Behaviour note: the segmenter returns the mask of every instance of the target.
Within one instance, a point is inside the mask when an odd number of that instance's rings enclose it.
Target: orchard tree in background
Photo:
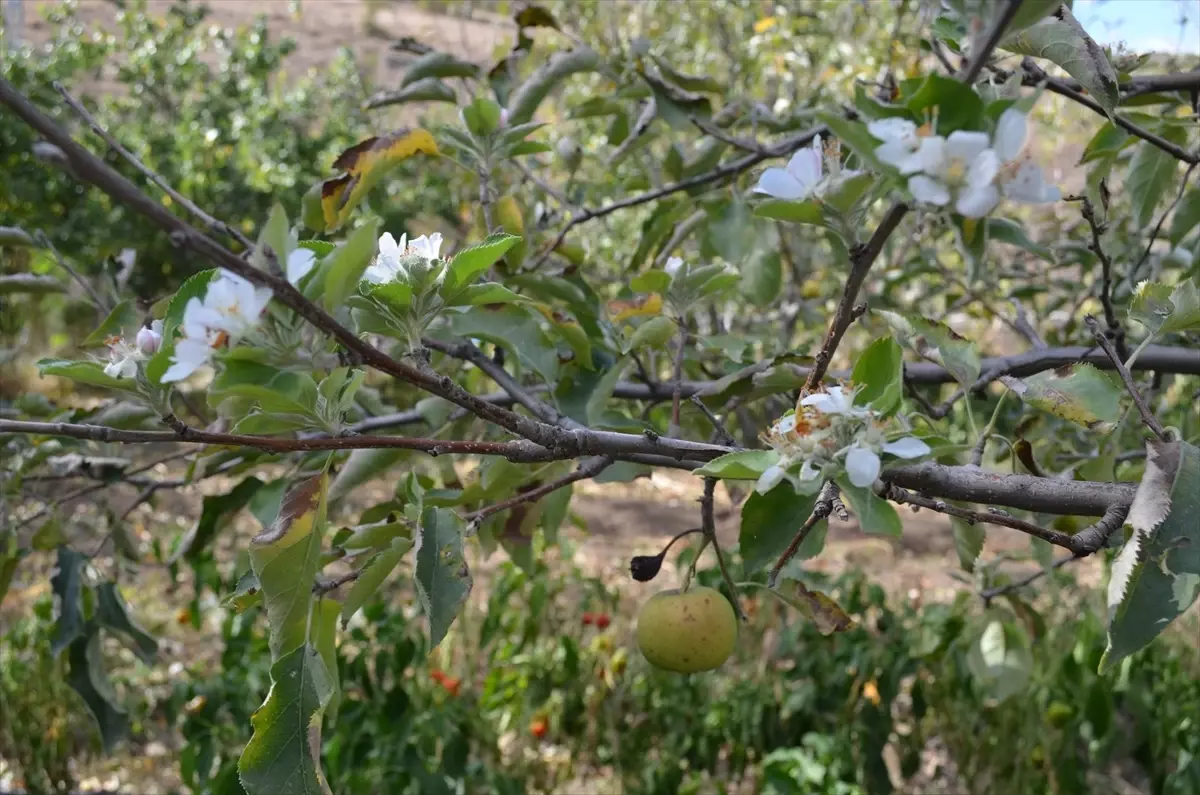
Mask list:
[[[99,554],[110,541],[128,558],[118,516],[89,550],[65,543],[54,510],[26,493],[46,471],[97,480],[59,502],[129,482],[145,501],[165,485],[123,455],[126,445],[174,443],[189,459],[186,484],[222,474],[239,480],[228,493],[207,497],[193,530],[160,555],[170,566],[202,559],[226,518],[247,505],[262,524],[230,609],[262,604],[269,624],[272,686],[239,764],[248,793],[321,792],[320,733],[340,699],[335,651],[339,629],[401,568],[410,575],[436,647],[471,592],[468,543],[527,564],[553,541],[568,512],[572,484],[585,479],[628,480],[660,467],[691,471],[705,482],[695,533],[715,553],[735,613],[745,588],[766,589],[832,633],[851,623],[833,599],[804,585],[799,562],[821,554],[829,515],[854,516],[865,532],[901,536],[897,503],[950,515],[958,554],[988,599],[1021,587],[980,557],[986,524],[1027,533],[1044,571],[1112,548],[1106,669],[1146,646],[1200,594],[1200,356],[1198,74],[1139,74],[1147,60],[1099,48],[1064,4],[1043,0],[953,1],[938,7],[902,2],[891,12],[897,28],[921,43],[903,65],[893,58],[846,95],[814,82],[811,103],[753,103],[721,79],[671,62],[674,43],[638,38],[588,46],[539,5],[517,10],[514,48],[490,69],[432,49],[412,63],[399,86],[366,101],[368,110],[415,102],[457,104],[457,122],[378,133],[341,153],[330,177],[280,202],[253,228],[197,205],[144,163],[63,86],[56,96],[111,153],[101,160],[7,79],[0,80],[0,105],[36,133],[40,157],[155,228],[203,268],[161,301],[140,302],[80,273],[54,233],[5,217],[2,245],[46,250],[106,316],[75,356],[40,360],[39,371],[119,396],[122,410],[90,414],[25,395],[3,408],[0,595],[27,555],[55,555],[52,589],[60,602],[54,641],[110,747],[128,728],[104,671],[99,637],[111,632],[150,662],[157,643],[137,626]],[[473,202],[457,226],[400,229],[380,219],[398,171],[447,168]],[[1094,111],[1095,131],[1083,154],[1085,189],[1068,196],[1051,179],[1056,131],[1035,120],[1049,93]],[[993,622],[980,634],[972,664],[983,681],[1010,689],[1030,643],[1019,623]],[[788,61],[799,4],[782,4],[729,45]],[[740,572],[715,537],[714,492],[720,480],[741,508]],[[963,307],[975,307],[1023,339],[1025,351],[1006,354],[957,332],[983,329]],[[353,488],[375,477],[397,485],[390,499],[347,517],[342,501]],[[59,273],[0,275],[0,292],[13,296],[63,288]],[[580,80],[589,87],[550,130],[538,112]],[[682,671],[703,666],[655,636],[647,653]],[[601,231],[623,212],[642,213],[637,239]],[[636,580],[657,576],[667,550],[631,562]],[[543,57],[532,33],[569,46]],[[1059,217],[1077,219],[1078,235],[1060,232]]]

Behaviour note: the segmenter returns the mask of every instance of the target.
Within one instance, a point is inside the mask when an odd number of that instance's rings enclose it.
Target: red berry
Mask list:
[[[538,718],[530,723],[530,731],[533,736],[538,739],[542,739],[548,731],[548,722],[543,718]]]
[[[607,628],[610,624],[610,619],[609,615],[601,613],[596,615],[594,618],[594,623],[597,628],[602,630]]]
[[[591,625],[594,620],[593,614],[589,612],[585,612],[582,617],[582,623],[586,626]]]

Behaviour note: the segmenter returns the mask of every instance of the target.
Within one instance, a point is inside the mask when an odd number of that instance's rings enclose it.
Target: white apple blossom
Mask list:
[[[683,260],[677,256],[669,257],[664,267],[665,272],[674,277],[684,266]]]
[[[811,146],[800,149],[793,154],[785,168],[769,168],[763,173],[754,189],[755,192],[769,195],[775,198],[789,200],[801,200],[812,194],[823,177],[823,167],[821,141],[820,136],[816,136]]]
[[[145,327],[139,330],[132,344],[119,337],[110,338],[107,342],[109,349],[109,361],[104,368],[105,375],[116,378],[131,378],[136,376],[138,369],[138,363],[147,359],[161,347],[163,325],[161,320],[155,320],[150,327]]]
[[[994,137],[979,131],[957,131],[946,137],[925,134],[911,121],[893,118],[874,121],[867,126],[871,134],[883,142],[875,151],[876,156],[909,177],[908,190],[919,201],[941,207],[953,203],[956,211],[966,217],[977,218],[985,216],[995,208],[1002,196],[1021,203],[1043,203],[1057,201],[1061,195],[1058,189],[1045,183],[1040,167],[1029,161],[1016,164],[1028,137],[1027,115],[1015,108],[1008,108],[998,119]]]
[[[787,458],[782,458],[779,462],[767,468],[762,474],[758,480],[755,487],[755,491],[760,494],[765,494],[777,486],[785,478],[787,466],[790,462]]]
[[[272,294],[269,288],[255,286],[246,279],[223,269],[216,279],[210,282],[204,299],[191,298],[185,308],[182,324],[183,334],[177,341],[171,359],[172,363],[161,380],[165,383],[179,381],[189,376],[210,360],[214,349],[224,344],[235,342],[258,325],[262,313],[269,302]]]
[[[857,442],[846,451],[844,466],[851,483],[860,488],[870,487],[878,476],[881,469],[881,463],[879,454],[866,445]],[[882,452],[888,454],[907,459],[919,457],[929,453],[930,449],[926,443],[915,437],[905,437],[892,442],[885,443],[881,447]]]
[[[366,281],[376,284],[382,284],[397,280],[407,282],[413,275],[410,268],[411,263],[403,261],[408,257],[418,257],[429,262],[435,261],[439,258],[442,242],[442,236],[439,232],[428,236],[422,235],[409,243],[406,234],[402,235],[398,243],[390,233],[384,233],[379,239],[379,251],[374,263],[368,267],[364,275]],[[437,279],[438,284],[444,277],[445,269],[442,268]]]
[[[870,408],[853,406],[854,392],[847,394],[841,386],[831,386],[824,392],[814,393],[803,398],[800,402],[800,406],[811,406],[823,414],[832,415],[843,415],[856,418],[865,418],[871,415]]]
[[[287,261],[287,278],[289,282],[295,285],[309,273],[316,264],[316,255],[312,250],[305,248],[297,248],[289,254]]]

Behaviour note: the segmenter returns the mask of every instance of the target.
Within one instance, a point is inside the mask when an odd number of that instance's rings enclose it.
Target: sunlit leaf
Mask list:
[[[1002,376],[1000,380],[1026,403],[1057,416],[1101,433],[1109,433],[1120,417],[1120,399],[1123,391],[1112,378],[1089,364],[1084,363],[1022,377]]]
[[[694,475],[728,479],[757,480],[765,470],[778,463],[779,455],[775,450],[748,450],[725,454],[708,462],[702,467],[694,471]]]
[[[1113,563],[1108,591],[1109,622],[1108,645],[1100,664],[1100,672],[1109,670],[1124,658],[1144,647],[1165,630],[1170,623],[1189,609],[1200,595],[1200,482],[1200,449],[1181,441],[1149,441],[1147,445],[1146,471],[1139,484],[1127,518],[1132,533]]]
[[[362,572],[353,584],[346,596],[341,612],[343,622],[347,622],[378,590],[388,576],[397,566],[407,551],[413,547],[413,542],[407,538],[394,538],[387,548],[373,555],[363,567]]]
[[[482,242],[464,249],[455,255],[449,266],[454,285],[459,287],[469,285],[482,273],[492,266],[510,249],[517,243],[521,241],[520,237],[503,233],[495,233]]]
[[[614,323],[619,323],[634,317],[645,316],[653,316],[661,314],[663,309],[663,302],[660,294],[652,294],[641,298],[629,301],[623,300],[611,301],[608,308]]]
[[[136,390],[136,381],[131,378],[117,378],[104,373],[102,363],[89,361],[75,361],[60,359],[41,359],[36,363],[42,376],[50,375],[68,378],[79,383],[131,392]]]
[[[249,795],[332,795],[320,768],[321,728],[324,711],[333,692],[333,681],[318,651],[310,645],[302,644],[288,652],[273,664],[271,670],[272,686],[264,703],[252,716],[253,735],[243,751],[238,763],[239,780]]]
[[[379,229],[381,222],[379,218],[371,218],[367,223],[354,230],[342,244],[335,248],[321,269],[325,272],[323,298],[326,307],[332,309],[341,306],[349,295],[355,291],[363,275],[375,256],[378,248]]]
[[[884,310],[872,310],[872,314],[881,317],[891,329],[897,340],[928,360],[943,365],[959,383],[970,386],[979,378],[981,368],[979,355],[975,345],[962,337],[943,324],[913,315],[904,315]]]
[[[132,332],[136,331],[138,316],[133,299],[125,299],[119,303],[108,315],[98,328],[89,335],[80,345],[85,348],[105,345],[109,338],[127,336]]]
[[[414,578],[420,603],[429,621],[431,648],[437,648],[471,592],[472,580],[464,554],[462,521],[454,512],[439,508],[426,508],[423,513],[414,551],[415,567]]]
[[[658,316],[650,318],[638,326],[626,345],[626,352],[639,350],[643,348],[663,348],[677,334],[677,325],[674,320],[665,316]]]
[[[1003,39],[999,47],[1010,52],[1043,58],[1061,67],[1079,82],[1096,101],[1111,115],[1119,101],[1118,78],[1104,51],[1084,30],[1067,7],[1062,7],[1062,19],[1047,19]]]
[[[900,405],[903,389],[903,351],[891,336],[875,340],[856,360],[850,381],[857,387],[862,387],[855,393],[855,402],[861,405],[868,405],[885,416],[889,414]]]
[[[1137,321],[1156,334],[1163,334],[1200,329],[1200,289],[1195,280],[1183,280],[1173,288],[1159,282],[1144,282],[1139,285],[1130,304],[1129,311],[1130,318]]]
[[[252,540],[249,550],[250,561],[263,593],[269,629],[272,659],[277,661],[304,645],[307,634],[310,605],[313,599],[312,589],[320,561],[322,535],[325,518],[327,475],[321,474],[296,482],[287,493],[275,522]]]
[[[327,229],[335,229],[344,223],[353,209],[372,187],[393,167],[418,153],[437,154],[437,146],[431,134],[423,128],[397,130],[384,136],[373,136],[344,151],[334,162],[334,168],[346,172],[340,176],[322,183],[322,203]]]

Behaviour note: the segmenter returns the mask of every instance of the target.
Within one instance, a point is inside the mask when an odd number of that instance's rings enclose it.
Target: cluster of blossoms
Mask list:
[[[104,374],[116,378],[134,378],[138,370],[138,363],[147,359],[157,352],[161,348],[163,324],[161,320],[156,320],[148,327],[144,327],[139,330],[132,345],[120,337],[109,338],[106,342],[109,348],[109,361],[104,367]]]
[[[269,288],[257,287],[244,278],[228,271],[221,270],[217,277],[209,283],[204,299],[192,297],[185,308],[182,320],[182,336],[177,339],[169,367],[161,379],[163,383],[177,382],[186,378],[208,363],[217,349],[232,344],[256,328],[272,294]],[[287,278],[293,285],[297,283],[315,267],[315,254],[308,249],[300,248],[292,251],[287,260]]]
[[[910,435],[890,442],[876,413],[867,407],[854,405],[854,392],[847,393],[841,386],[832,386],[825,392],[808,395],[799,402],[796,412],[786,415],[776,422],[763,439],[779,454],[779,461],[763,472],[756,485],[756,492],[767,493],[787,477],[802,492],[810,492],[819,487],[821,481],[834,475],[829,469],[836,466],[843,468],[852,484],[866,489],[873,484],[881,470],[881,453],[909,459],[927,455],[931,450],[924,441]],[[799,470],[792,472],[798,462]]]
[[[446,263],[440,259],[440,251],[443,240],[440,233],[415,238],[411,243],[407,241],[407,235],[402,235],[398,243],[390,233],[384,233],[378,240],[378,255],[364,273],[364,280],[372,284],[384,284],[395,281],[406,283],[415,288],[425,284],[428,276],[434,287],[439,286],[444,280],[446,273]]]
[[[802,200],[811,196],[820,197],[835,191],[847,180],[859,175],[862,171],[841,168],[840,149],[837,141],[833,141],[826,147],[822,148],[822,139],[818,134],[809,147],[802,148],[794,153],[785,168],[769,168],[762,173],[753,191],[780,199],[791,200]]]
[[[1037,204],[1058,201],[1061,196],[1059,189],[1045,183],[1041,168],[1027,158],[1020,157],[1027,138],[1027,115],[1010,107],[998,119],[994,137],[979,131],[956,131],[945,137],[932,134],[928,127],[918,127],[909,120],[898,118],[875,120],[868,125],[869,132],[883,143],[875,151],[876,156],[908,177],[908,190],[916,200],[940,207],[953,203],[955,210],[964,217],[981,218],[991,212],[1003,197],[1020,203]]]

